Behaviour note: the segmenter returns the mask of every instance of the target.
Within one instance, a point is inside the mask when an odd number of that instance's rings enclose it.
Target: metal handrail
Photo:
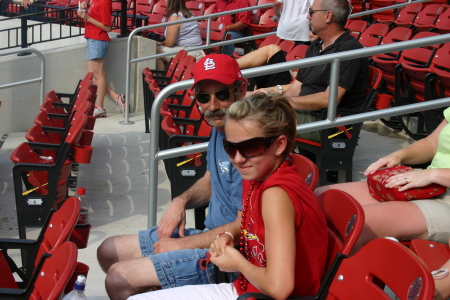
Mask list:
[[[39,82],[41,83],[40,100],[40,104],[42,104],[44,99],[45,74],[45,61],[44,57],[40,51],[34,48],[24,48],[20,49],[3,51],[0,52],[0,57],[3,56],[13,55],[15,54],[26,53],[31,52],[35,54],[40,58],[41,68],[41,76],[33,79],[30,79],[2,85],[0,85],[0,89],[10,88],[12,87],[19,86],[32,83]]]
[[[330,82],[330,89],[337,89],[338,77],[337,69],[341,61],[370,56],[390,52],[450,42],[450,33],[441,35],[360,49],[330,54],[293,61],[243,70],[243,76],[247,78],[284,71],[318,65],[332,63]],[[159,114],[160,108],[164,100],[171,94],[177,91],[189,88],[193,83],[193,79],[190,79],[169,85],[160,92],[155,99],[152,106],[151,119],[151,127],[149,148],[149,178],[148,223],[149,227],[156,225],[157,200],[158,166],[157,161],[163,159],[175,157],[182,155],[205,151],[207,147],[207,143],[198,144],[174,149],[163,150],[158,152],[158,146],[160,115]],[[384,118],[442,107],[446,106],[450,106],[450,98],[441,99],[391,108],[348,116],[336,118],[336,107],[337,97],[329,99],[327,120],[320,121],[306,124],[297,125],[297,133],[301,133],[371,120],[375,119]]]
[[[130,95],[130,74],[131,64],[155,58],[163,57],[177,52],[172,52],[144,57],[137,59],[131,59],[131,54],[132,40],[135,35],[142,31],[152,29],[185,23],[188,22],[206,20],[226,15],[249,11],[256,9],[268,8],[273,7],[273,3],[265,4],[264,5],[254,6],[212,14],[202,16],[194,17],[188,19],[169,22],[161,24],[156,24],[140,27],[133,30],[128,37],[126,63],[126,86],[125,91],[126,95]],[[207,41],[207,45],[195,47],[189,47],[185,49],[188,51],[201,50],[218,46],[237,43],[250,40],[261,37],[264,37],[275,34],[275,32],[266,34],[220,42],[218,43],[209,44],[209,40]],[[129,120],[129,97],[126,97],[124,120],[119,122],[120,124],[127,125],[135,123]],[[210,22],[208,22],[207,32],[210,32]]]

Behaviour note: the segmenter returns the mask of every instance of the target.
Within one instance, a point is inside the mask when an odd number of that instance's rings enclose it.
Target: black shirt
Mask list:
[[[340,61],[339,86],[347,90],[338,106],[340,108],[353,109],[357,109],[361,108],[365,99],[366,93],[368,73],[368,59],[365,57],[356,59]],[[330,81],[330,76],[331,64],[315,66],[300,69],[296,79],[302,83],[301,90],[299,96],[303,96],[323,92],[328,88]],[[342,35],[338,37],[334,43],[322,51],[322,47],[323,41],[319,38],[312,43],[308,49],[305,58],[357,49],[364,47],[346,30]]]

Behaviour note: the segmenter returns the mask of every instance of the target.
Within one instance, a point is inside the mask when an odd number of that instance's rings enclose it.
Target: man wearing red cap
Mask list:
[[[175,197],[158,224],[148,230],[140,231],[138,235],[108,237],[100,246],[97,251],[98,262],[107,274],[105,282],[107,292],[111,299],[125,299],[132,295],[149,291],[157,287],[168,288],[186,285],[214,283],[214,264],[200,265],[200,260],[205,259],[210,245],[217,236],[226,232],[234,226],[240,227],[242,205],[241,176],[231,163],[223,148],[222,141],[224,137],[224,120],[227,108],[234,102],[244,97],[247,89],[237,62],[229,56],[220,54],[213,54],[204,57],[196,63],[194,70],[194,85],[197,102],[209,123],[214,127],[211,136],[207,152],[207,172],[192,187],[179,196]],[[209,202],[208,213],[205,223],[206,229],[202,231],[185,227],[186,217],[185,210],[204,206]]]

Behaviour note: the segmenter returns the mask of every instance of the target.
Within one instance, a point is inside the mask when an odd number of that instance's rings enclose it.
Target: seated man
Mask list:
[[[361,44],[344,28],[350,11],[348,0],[315,0],[309,11],[309,15],[311,31],[319,37],[310,45],[306,54],[306,58],[363,48]],[[268,93],[282,93],[290,98],[290,102],[296,110],[299,125],[319,120],[316,113],[328,107],[330,76],[331,64],[303,68],[299,70],[296,80],[289,86],[280,86],[259,90]],[[337,103],[339,108],[357,109],[362,106],[365,98],[368,73],[368,58],[359,58],[340,62]],[[314,131],[299,134],[299,137],[320,143],[320,132]]]
[[[230,39],[235,39],[240,38],[245,36],[244,32],[245,28],[249,26],[250,22],[250,11],[239,13],[232,15],[226,15],[218,18],[218,21],[225,23],[227,32],[230,36]],[[248,0],[217,0],[213,9],[212,13],[224,12],[243,8],[250,7]],[[234,44],[224,45],[222,49],[223,54],[230,55],[234,54]]]
[[[201,59],[194,68],[194,84],[197,102],[213,129],[207,152],[207,172],[190,188],[179,196],[174,198],[170,206],[161,219],[158,225],[134,235],[109,237],[98,248],[97,255],[100,265],[107,274],[105,285],[110,299],[125,299],[129,296],[151,290],[156,287],[169,288],[185,285],[214,283],[214,264],[209,264],[202,270],[198,261],[205,258],[208,248],[216,237],[221,233],[236,226],[240,228],[242,200],[241,176],[231,163],[222,146],[224,135],[224,120],[227,108],[234,102],[240,100],[246,94],[246,87],[237,63],[232,57],[220,54],[212,54]],[[195,229],[185,229],[186,217],[185,210],[203,206],[209,202],[209,210],[205,223],[207,229],[202,232]]]

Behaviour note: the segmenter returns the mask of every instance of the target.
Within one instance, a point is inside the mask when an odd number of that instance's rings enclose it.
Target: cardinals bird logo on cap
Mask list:
[[[207,58],[204,63],[205,71],[215,69],[216,67],[214,60],[215,59]]]

